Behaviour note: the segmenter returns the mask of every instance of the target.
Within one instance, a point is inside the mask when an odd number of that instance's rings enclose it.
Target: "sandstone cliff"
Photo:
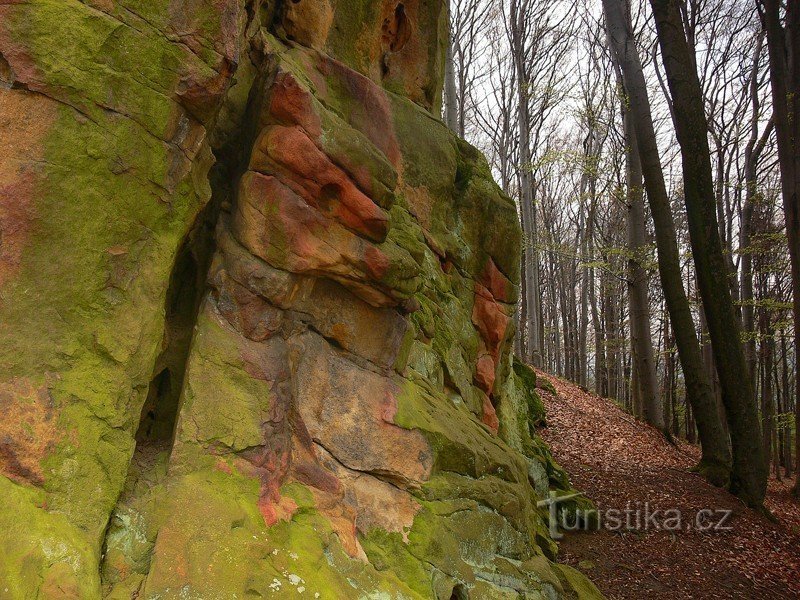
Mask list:
[[[448,132],[438,119],[447,15],[443,0],[0,0],[0,381],[0,598],[539,598],[599,596],[593,586],[574,570],[557,564],[539,498],[570,485],[532,429],[542,417],[532,372],[512,361],[513,312],[518,292],[520,235],[514,204],[497,190],[483,156]]]

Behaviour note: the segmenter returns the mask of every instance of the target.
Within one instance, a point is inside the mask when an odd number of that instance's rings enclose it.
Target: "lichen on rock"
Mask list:
[[[513,598],[600,597],[596,589],[579,574],[559,564],[540,501],[552,489],[569,491],[569,481],[534,431],[543,418],[533,372],[512,359],[521,238],[514,203],[500,192],[481,153],[452,135],[438,119],[447,13],[443,0],[295,0],[291,2],[230,0],[34,0],[0,6],[0,134],[18,137],[0,168],[0,404],[8,418],[0,428],[0,527],[12,534],[0,542],[0,597],[27,598]]]

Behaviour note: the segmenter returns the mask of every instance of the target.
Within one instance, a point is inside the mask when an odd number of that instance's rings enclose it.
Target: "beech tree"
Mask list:
[[[491,5],[481,0],[453,0],[449,7],[450,34],[447,47],[445,85],[445,121],[449,128],[462,138],[466,135],[470,107],[474,88],[484,75],[475,66],[485,49],[478,32],[485,24]]]
[[[525,346],[534,365],[541,366],[542,344],[542,329],[539,278],[539,256],[536,246],[536,232],[537,228],[531,153],[531,123],[529,97],[530,89],[529,67],[526,62],[529,19],[528,9],[530,0],[510,0],[509,13],[509,33],[512,58],[516,77],[517,97],[517,119],[519,144],[518,159],[519,167],[520,213],[524,239],[523,258],[523,331],[527,342]]]
[[[768,473],[761,441],[758,412],[740,338],[740,328],[729,285],[728,268],[719,234],[707,125],[699,79],[684,29],[679,2],[675,0],[650,0],[656,24],[667,81],[671,92],[675,130],[681,149],[684,195],[689,231],[698,283],[712,344],[713,353],[729,425],[733,452],[731,490],[750,506],[758,507],[762,505],[766,489]]]
[[[773,116],[776,132],[789,253],[791,259],[795,349],[800,341],[800,7],[797,2],[788,1],[783,9],[780,0],[760,0],[759,5],[762,11],[768,42],[773,103]],[[795,428],[800,424],[800,384],[795,363]],[[796,433],[796,462],[800,465],[800,435]],[[800,477],[795,487],[795,494],[800,498]]]
[[[700,348],[688,300],[683,286],[678,246],[667,189],[664,180],[645,79],[634,38],[626,0],[603,0],[609,39],[622,74],[626,99],[631,116],[630,131],[639,151],[651,212],[654,220],[660,277],[686,382],[687,398],[692,406],[700,435],[703,454],[698,468],[716,485],[725,485],[729,478],[730,455],[709,382],[703,370]]]
[[[540,259],[537,244],[536,177],[535,150],[539,145],[547,117],[559,101],[558,82],[562,75],[562,61],[569,47],[569,7],[558,3],[545,3],[534,0],[509,0],[508,6],[501,4],[509,44],[510,56],[515,75],[516,94],[518,150],[517,155],[520,216],[524,235],[524,247],[522,263],[523,284],[521,325],[527,354],[534,365],[540,366],[544,350],[540,279]]]
[[[632,355],[633,363],[634,393],[638,394],[638,400],[642,407],[641,411],[646,421],[660,430],[664,430],[664,416],[659,394],[651,330],[651,319],[647,275],[642,263],[646,252],[644,199],[643,194],[643,175],[639,144],[635,132],[634,119],[627,99],[623,96],[622,100],[624,129],[626,145],[627,214],[628,258],[628,276]]]

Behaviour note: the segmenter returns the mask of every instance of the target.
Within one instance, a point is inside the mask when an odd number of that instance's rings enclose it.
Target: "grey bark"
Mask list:
[[[709,382],[703,371],[700,349],[688,300],[683,286],[677,240],[661,164],[644,76],[639,56],[636,50],[628,9],[624,0],[603,0],[609,39],[622,71],[625,89],[634,123],[634,130],[639,149],[647,194],[654,223],[660,276],[686,383],[687,399],[692,408],[701,437],[702,457],[698,468],[716,485],[725,485],[730,467],[730,455]]]
[[[526,318],[524,325],[527,343],[528,359],[536,366],[541,366],[543,343],[541,332],[541,299],[539,277],[539,258],[536,243],[537,222],[534,201],[534,188],[530,142],[530,122],[528,80],[526,67],[524,61],[524,12],[516,0],[512,0],[510,15],[511,42],[514,67],[516,72],[519,146],[520,192],[520,209],[524,240],[523,258],[525,266],[525,279],[523,284],[525,288]]]
[[[444,99],[445,103],[445,123],[450,130],[458,135],[459,132],[458,103],[458,97],[455,72],[455,66],[452,45],[452,33],[448,39],[446,54]]]
[[[708,126],[704,110],[702,91],[695,65],[695,59],[686,38],[678,0],[650,0],[674,110],[674,123],[682,157],[684,200],[698,284],[707,321],[729,425],[733,452],[733,464],[730,490],[750,506],[758,508],[763,505],[768,475],[758,423],[758,412],[740,338],[740,326],[731,294],[727,263],[725,259],[719,234],[708,135]]]
[[[628,285],[631,335],[631,342],[637,386],[633,391],[637,393],[644,420],[660,430],[665,431],[662,406],[659,398],[656,368],[651,331],[647,273],[642,265],[642,261],[647,252],[642,168],[632,115],[628,108],[624,108],[624,127],[627,144],[627,211],[628,257]]]
[[[800,3],[791,0],[785,3],[785,28],[781,22],[781,0],[762,0],[762,7],[770,59],[770,68],[773,102],[773,111],[777,140],[784,208],[792,274],[794,333],[795,349],[800,348]],[[800,367],[795,360],[795,421],[800,424]],[[800,433],[796,433],[796,465],[800,470]],[[795,487],[795,495],[800,497],[800,476]]]

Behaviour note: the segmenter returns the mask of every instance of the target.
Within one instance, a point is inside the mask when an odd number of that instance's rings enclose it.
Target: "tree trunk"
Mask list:
[[[539,286],[539,263],[536,245],[536,217],[534,203],[534,187],[530,143],[530,126],[528,81],[525,63],[522,24],[523,16],[516,3],[512,1],[511,16],[511,31],[512,53],[517,79],[520,187],[520,208],[524,240],[524,259],[526,267],[524,286],[525,285],[527,349],[530,354],[529,359],[536,366],[541,366],[541,357],[543,345],[541,337],[541,298]]]
[[[593,268],[590,273],[589,291],[591,314],[593,327],[594,343],[594,385],[595,395],[604,396],[605,377],[604,374],[605,370],[604,359],[604,331],[602,327],[600,310],[598,306],[598,300],[596,275]]]
[[[628,255],[628,283],[632,355],[634,362],[633,369],[637,385],[632,391],[636,393],[644,420],[661,431],[665,431],[662,406],[659,399],[655,360],[651,332],[647,274],[641,263],[646,251],[645,218],[642,183],[642,167],[633,124],[633,118],[629,110],[623,108],[624,114],[627,167],[627,213]]]
[[[770,59],[770,69],[773,103],[773,116],[776,131],[784,208],[792,274],[794,333],[796,353],[800,348],[800,4],[791,0],[786,3],[786,28],[782,27],[780,18],[781,0],[762,0],[763,12]],[[796,359],[795,410],[796,423],[800,423],[800,371]],[[796,433],[796,465],[800,465],[800,434]],[[800,497],[800,477],[798,476],[794,494]]]
[[[706,119],[701,88],[690,49],[685,36],[678,0],[651,0],[667,79],[673,101],[676,132],[682,155],[685,202],[690,239],[700,292],[707,320],[724,402],[729,423],[733,454],[731,490],[750,506],[762,507],[768,475],[758,423],[758,412],[744,354],[739,336],[740,329],[728,281],[728,271],[719,234]]]
[[[521,281],[523,283],[520,287],[520,297],[518,305],[519,309],[516,313],[515,317],[517,329],[517,334],[515,337],[515,352],[520,359],[527,360],[527,348],[525,343],[526,337],[527,312],[526,289],[524,283],[526,279],[526,265],[523,251],[520,257],[520,265]]]
[[[703,372],[700,348],[687,296],[683,286],[676,233],[662,170],[645,81],[640,60],[636,50],[631,26],[624,0],[603,0],[607,24],[615,56],[620,65],[630,108],[639,149],[647,194],[655,227],[659,272],[686,384],[687,400],[693,409],[701,439],[702,456],[698,469],[716,485],[726,485],[730,468],[730,456],[727,442],[708,380]],[[687,418],[687,437],[693,436],[693,426]]]
[[[790,380],[789,371],[788,350],[786,342],[786,332],[781,330],[781,375],[782,389],[784,412],[790,411]],[[785,473],[786,477],[791,477],[793,472],[793,468],[791,441],[791,428],[787,425],[784,429],[785,436],[784,445],[784,459]]]
[[[770,335],[769,326],[769,317],[766,307],[760,311],[761,355],[761,369],[762,377],[761,392],[762,436],[765,456],[768,463],[771,455],[771,448],[773,433],[775,408],[774,403],[772,379],[774,348],[774,341]]]
[[[760,140],[758,131],[760,114],[760,104],[758,90],[759,59],[763,43],[763,35],[758,35],[754,52],[752,73],[749,82],[752,110],[750,127],[752,132],[745,148],[744,170],[745,174],[745,196],[741,214],[740,233],[741,269],[740,294],[742,305],[742,324],[745,337],[745,350],[746,360],[751,378],[754,377],[756,360],[752,252],[750,247],[753,222],[754,202],[757,186],[757,164],[767,142],[774,122],[770,120]]]
[[[578,363],[579,373],[578,384],[584,387],[588,387],[588,333],[589,311],[589,279],[591,272],[588,266],[590,251],[590,234],[591,230],[588,220],[591,215],[594,199],[590,197],[588,215],[583,225],[581,244],[581,263],[580,314],[578,343],[579,351]],[[582,184],[581,188],[583,197],[586,188]]]
[[[605,362],[607,373],[607,397],[615,399],[620,399],[618,380],[618,372],[619,364],[618,355],[619,345],[617,337],[617,330],[615,304],[616,295],[612,289],[613,283],[609,275],[604,274],[605,283],[603,293],[604,293],[605,325],[605,345],[606,357]]]
[[[444,99],[445,105],[445,123],[450,130],[457,134],[459,130],[458,107],[458,98],[456,82],[454,58],[452,47],[452,33],[448,37],[448,42],[446,50],[445,81]]]

